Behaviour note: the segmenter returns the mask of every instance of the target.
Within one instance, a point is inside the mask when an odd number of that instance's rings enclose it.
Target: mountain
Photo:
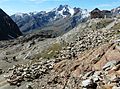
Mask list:
[[[120,6],[111,10],[114,16],[115,15],[120,15]]]
[[[77,7],[73,8],[72,8],[67,5],[61,5],[57,8],[54,8],[54,9],[48,12],[44,11],[39,12],[25,13],[18,13],[11,16],[11,17],[14,21],[15,22],[16,22],[22,32],[25,33],[30,32],[37,29],[48,29],[49,26],[49,30],[51,30],[56,29],[56,25],[57,27],[57,28],[59,31],[61,29],[64,28],[64,30],[67,30],[69,27],[70,29],[74,27],[85,18],[89,16],[87,15],[89,15],[87,10],[86,9],[84,10],[85,9],[75,8]],[[65,26],[64,26],[67,22],[68,24]],[[71,28],[70,26],[71,24]],[[63,23],[64,22],[66,23]],[[46,27],[48,28],[45,28]],[[58,28],[61,28],[59,29]]]
[[[15,22],[1,9],[0,10],[0,40],[4,40],[16,38],[21,35],[22,35],[22,34]]]

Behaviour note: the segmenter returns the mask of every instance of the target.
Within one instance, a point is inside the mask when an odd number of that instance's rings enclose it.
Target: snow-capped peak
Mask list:
[[[88,11],[86,10],[88,9],[83,9],[82,12],[82,18],[89,17],[90,15]]]
[[[115,14],[120,14],[120,5],[119,7],[112,9],[112,13]]]
[[[68,7],[70,14],[73,16],[75,12],[73,8],[69,7]]]
[[[61,5],[57,8],[53,8],[55,9],[51,10],[57,12],[55,13],[64,17],[66,17],[68,15],[69,15],[73,16],[75,12],[74,9],[67,5]]]
[[[16,13],[15,16],[17,17],[18,16],[23,17],[23,14],[25,13]]]
[[[11,18],[12,18],[14,22],[16,22],[19,27],[20,28],[22,32],[29,32],[31,30],[44,27],[45,26],[50,24],[50,25],[54,23],[54,24],[60,22],[60,21],[64,21],[68,22],[68,24],[72,25],[72,28],[79,22],[83,21],[81,20],[86,20],[89,14],[87,10],[75,7],[73,8],[67,5],[61,5],[57,8],[54,8],[54,9],[48,12],[44,11],[37,12],[23,13],[18,13],[11,16]]]

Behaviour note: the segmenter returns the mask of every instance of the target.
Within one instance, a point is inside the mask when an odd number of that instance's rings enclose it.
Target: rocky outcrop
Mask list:
[[[22,35],[22,34],[19,29],[15,22],[1,9],[0,10],[0,40],[5,40],[17,38],[18,36]]]

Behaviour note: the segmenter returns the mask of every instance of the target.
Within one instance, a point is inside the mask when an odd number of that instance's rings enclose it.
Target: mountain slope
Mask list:
[[[112,18],[108,18],[110,19],[96,19],[88,20],[87,22],[83,23],[80,24],[70,31],[62,36],[55,38],[47,39],[43,41],[41,41],[39,36],[35,37],[36,35],[35,33],[33,38],[28,36],[28,37],[27,41],[21,41],[21,39],[26,39],[23,37],[24,38],[19,38],[13,41],[10,41],[0,42],[0,48],[1,46],[0,55],[1,63],[0,67],[4,72],[0,76],[0,88],[3,89],[17,89],[19,85],[19,89],[28,89],[28,87],[32,87],[34,89],[72,89],[76,88],[77,89],[84,89],[82,88],[91,89],[112,89],[111,87],[115,87],[119,86],[120,64],[119,66],[120,54],[119,40],[120,30],[120,19],[116,20]],[[14,86],[9,86],[8,83],[11,85],[16,85]],[[105,87],[109,87],[111,88],[103,88]],[[118,88],[112,88],[115,89],[120,89]],[[28,81],[33,81],[31,82],[26,82]],[[5,76],[5,78],[2,77]]]
[[[0,40],[4,40],[16,38],[21,35],[22,35],[22,34],[19,29],[15,22],[1,9],[0,10]]]
[[[33,30],[40,29],[47,27],[51,25],[52,25],[54,26],[52,27],[57,27],[53,25],[55,25],[59,22],[61,23],[61,21],[64,22],[66,22],[66,18],[67,19],[69,19],[69,22],[67,22],[69,25],[72,25],[72,28],[76,26],[76,24],[80,22],[83,19],[87,17],[88,17],[89,14],[88,14],[87,10],[83,10],[79,8],[72,8],[67,5],[61,5],[57,8],[54,8],[54,9],[48,12],[43,11],[35,13],[28,13],[30,14],[25,13],[15,14],[10,17],[16,22],[20,29],[23,33],[29,32]],[[63,24],[59,24],[59,26],[64,28],[66,26],[63,26]],[[69,28],[68,25],[67,27]],[[51,28],[53,29],[55,28]]]

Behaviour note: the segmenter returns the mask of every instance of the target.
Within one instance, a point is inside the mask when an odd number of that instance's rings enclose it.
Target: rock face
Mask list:
[[[22,34],[19,29],[18,27],[12,19],[1,9],[0,10],[0,40],[5,40],[17,38],[18,36],[22,35]]]

